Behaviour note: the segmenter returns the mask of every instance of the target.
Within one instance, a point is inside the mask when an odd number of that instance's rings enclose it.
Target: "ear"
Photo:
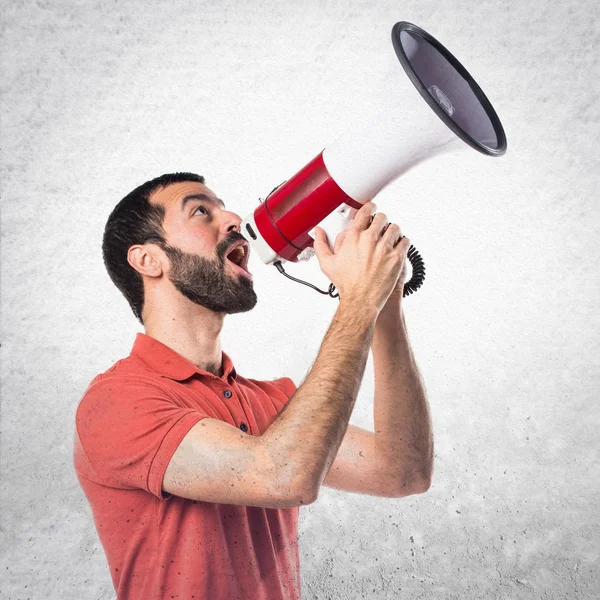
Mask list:
[[[145,244],[143,245],[134,245],[129,248],[127,258],[130,265],[141,274],[150,277],[160,277],[163,273],[161,261],[160,251],[158,247],[152,244]]]

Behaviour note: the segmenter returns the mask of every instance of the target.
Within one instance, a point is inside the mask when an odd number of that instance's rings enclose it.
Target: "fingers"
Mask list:
[[[344,230],[338,234],[335,239],[334,243],[333,254],[337,254],[339,251],[344,240],[346,234],[346,230]]]
[[[372,221],[369,227],[369,231],[377,240],[381,237],[385,229],[387,222],[387,216],[383,213],[376,213],[373,217]]]
[[[357,211],[351,223],[349,228],[361,231],[366,230],[369,226],[372,216],[376,210],[376,205],[372,202],[367,202]]]
[[[385,231],[382,237],[382,241],[386,244],[391,248],[397,248],[401,247],[401,250],[403,250],[410,246],[410,241],[407,237],[402,235],[400,227],[394,223],[388,223]]]
[[[326,258],[332,255],[332,252],[328,242],[327,237],[323,229],[317,226],[315,229],[315,238],[313,244],[313,248],[318,258]]]
[[[403,236],[396,240],[394,244],[394,249],[399,250],[401,254],[407,254],[408,250],[409,249],[411,244],[410,239],[405,236]]]
[[[367,202],[357,211],[354,218],[348,227],[337,235],[332,249],[323,228],[315,227],[315,238],[313,246],[318,258],[326,259],[338,253],[346,236],[351,232],[355,234],[366,233],[376,244],[382,240],[390,250],[400,247],[401,253],[406,253],[411,241],[403,235],[399,226],[394,223],[387,222],[387,216],[383,213],[375,213],[376,205],[372,202]]]
[[[400,227],[394,223],[389,223],[386,230],[382,237],[382,242],[391,249],[394,249],[397,245],[402,235]]]

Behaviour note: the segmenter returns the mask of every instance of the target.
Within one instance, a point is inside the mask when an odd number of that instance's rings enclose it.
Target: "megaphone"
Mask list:
[[[361,206],[372,199],[385,187],[413,166],[438,154],[461,148],[472,148],[488,156],[502,156],[506,151],[506,137],[501,123],[493,107],[479,86],[459,61],[438,41],[418,26],[402,20],[392,27],[393,48],[401,67],[390,91],[380,98],[374,110],[323,150],[297,173],[275,188],[242,223],[241,232],[265,264],[273,264],[286,276],[335,297],[333,284],[326,292],[286,274],[282,263],[308,260],[313,254],[314,229],[317,225],[323,229],[332,247],[336,236],[348,226]],[[406,255],[412,267],[412,277],[404,286],[404,297],[416,291],[423,284],[425,271],[423,260],[412,245]]]

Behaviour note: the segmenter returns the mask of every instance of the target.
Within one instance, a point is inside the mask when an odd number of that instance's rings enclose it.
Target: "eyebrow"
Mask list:
[[[186,205],[191,201],[195,201],[200,200],[208,202],[212,204],[219,204],[223,210],[225,208],[225,204],[221,199],[217,198],[216,199],[203,193],[199,193],[195,194],[191,194],[184,196],[181,202],[181,210],[183,211]]]

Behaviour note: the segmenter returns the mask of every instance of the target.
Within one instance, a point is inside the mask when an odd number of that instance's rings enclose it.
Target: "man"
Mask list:
[[[313,243],[319,264],[340,293],[339,305],[313,365],[299,388],[288,377],[264,382],[240,376],[219,343],[225,315],[251,310],[257,300],[247,268],[248,245],[239,232],[241,220],[204,184],[204,177],[188,173],[164,175],[140,186],[118,203],[107,221],[102,251],[109,275],[127,299],[146,332],[137,334],[131,354],[92,380],[77,409],[74,462],[78,478],[91,506],[95,524],[106,554],[118,600],[177,598],[205,600],[299,600],[300,584],[297,524],[299,507],[315,502],[321,485],[351,492],[394,498],[424,492],[430,487],[433,447],[429,412],[424,388],[408,340],[401,307],[404,263],[410,241],[369,202],[358,211],[350,227],[338,236],[331,250],[321,229]],[[375,368],[374,433],[348,424],[371,347]]]

